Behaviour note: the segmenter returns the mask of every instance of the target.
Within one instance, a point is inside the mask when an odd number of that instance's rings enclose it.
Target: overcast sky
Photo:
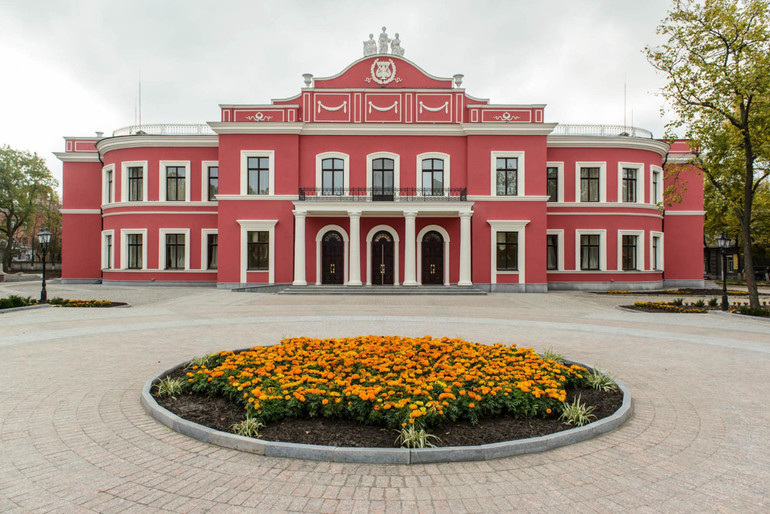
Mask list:
[[[655,31],[674,0],[631,0],[381,1],[304,0],[290,1],[196,1],[138,0],[124,1],[0,0],[0,143],[43,155],[57,179],[61,178],[61,164],[51,152],[64,150],[63,136],[88,136],[135,124],[139,77],[142,81],[142,119],[144,123],[202,123],[219,119],[219,103],[267,103],[270,99],[294,96],[303,85],[301,74],[334,75],[362,55],[362,41],[385,25],[391,37],[398,31],[406,57],[431,74],[447,77],[463,72],[467,93],[499,103],[546,103],[545,122],[622,124],[624,120],[624,82],[627,86],[627,123],[653,131],[660,138],[666,120],[660,117],[662,81],[643,56],[644,45],[661,42]]]

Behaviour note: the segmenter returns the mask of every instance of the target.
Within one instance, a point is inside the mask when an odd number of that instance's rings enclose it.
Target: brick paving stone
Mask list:
[[[765,408],[770,354],[767,323],[732,317],[627,313],[614,308],[630,299],[576,292],[469,297],[287,297],[195,288],[78,286],[50,283],[49,293],[57,296],[110,299],[132,303],[131,309],[40,309],[0,315],[0,362],[13,364],[4,368],[4,388],[0,393],[0,512],[118,512],[122,511],[227,512],[613,512],[762,512],[770,509],[770,412]],[[550,346],[576,360],[600,365],[625,382],[634,394],[634,414],[622,428],[593,440],[543,453],[484,462],[408,466],[325,463],[263,457],[201,443],[171,431],[144,414],[138,396],[145,379],[192,356],[223,349],[275,343],[282,335],[344,336],[364,333],[426,334],[455,336],[477,341],[513,343],[541,350]],[[0,283],[0,294],[36,295],[38,283]]]

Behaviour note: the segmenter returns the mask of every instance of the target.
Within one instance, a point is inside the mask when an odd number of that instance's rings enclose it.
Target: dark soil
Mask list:
[[[266,426],[260,432],[260,438],[264,440],[335,446],[360,447],[399,447],[396,443],[397,431],[381,427],[364,425],[354,421],[320,418],[289,419]],[[552,415],[547,418],[517,419],[510,416],[482,418],[476,426],[467,421],[452,423],[432,427],[427,431],[439,437],[440,441],[432,441],[438,446],[469,446],[541,436],[572,428],[558,420],[558,415]],[[240,406],[225,399],[192,394],[184,394],[175,398],[155,398],[159,404],[180,417],[208,427],[227,432],[233,424],[245,419],[245,410]],[[567,402],[580,394],[582,402],[596,407],[593,413],[599,420],[614,413],[622,404],[623,396],[621,392],[603,392],[592,389],[567,390]],[[184,376],[184,370],[175,370],[170,376]]]

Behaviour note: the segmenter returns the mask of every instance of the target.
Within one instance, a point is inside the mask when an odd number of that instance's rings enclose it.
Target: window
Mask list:
[[[633,168],[622,168],[622,190],[621,201],[627,203],[633,203],[637,202],[637,176],[638,170]]]
[[[211,234],[207,234],[206,247],[207,245],[206,264],[206,269],[212,270],[217,269],[218,245],[218,234],[214,233],[213,234],[209,233]]]
[[[165,243],[166,247],[165,252],[165,269],[185,269],[185,234],[165,234]]]
[[[518,158],[514,157],[496,157],[496,188],[498,196],[510,196],[518,194],[517,184]]]
[[[654,270],[661,270],[660,253],[660,236],[652,236],[652,261],[653,259],[652,268]]]
[[[655,167],[651,167],[651,183],[650,202],[653,204],[658,204],[662,202],[663,185],[661,180],[662,174],[662,169]]]
[[[556,234],[547,234],[547,270],[559,270],[559,261],[558,257],[559,253],[559,236]]]
[[[269,231],[249,231],[247,234],[247,270],[268,270],[269,266]]]
[[[337,158],[327,158],[322,160],[322,166],[321,170],[322,176],[322,195],[342,195],[344,188],[344,172],[345,168],[343,159]]]
[[[580,270],[600,270],[600,235],[596,234],[584,235],[580,235]]]
[[[600,167],[580,167],[580,202],[600,202]]]
[[[558,173],[559,169],[556,167],[547,167],[547,193],[549,197],[548,202],[558,202],[558,196],[559,182]]]
[[[103,203],[107,204],[113,202],[114,196],[114,166],[104,167],[104,190]]]
[[[247,194],[252,195],[269,195],[269,157],[247,157]]]
[[[421,171],[422,169],[422,195],[427,196],[443,196],[444,192],[444,163],[443,159],[427,158],[422,160]]]
[[[518,232],[497,232],[497,271],[514,271],[518,270]]]
[[[186,198],[186,170],[184,166],[166,166],[166,201],[184,201]]]
[[[377,158],[372,160],[372,201],[392,201],[394,196],[394,173],[395,163],[393,159],[389,158]]]
[[[104,269],[112,269],[114,266],[114,230],[107,230],[102,232],[102,263],[101,267]]]
[[[633,235],[622,235],[622,269],[626,271],[629,270],[637,270],[637,236]]]
[[[143,167],[138,167],[132,166],[128,168],[128,201],[143,201],[143,191],[144,187],[143,172]]]
[[[127,235],[127,269],[143,269],[143,234],[132,233]]]
[[[216,201],[216,196],[218,193],[218,166],[207,166],[207,201]]]

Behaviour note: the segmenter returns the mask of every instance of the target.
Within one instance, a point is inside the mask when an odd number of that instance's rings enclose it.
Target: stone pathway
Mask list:
[[[448,512],[597,512],[630,510],[648,512],[767,512],[770,508],[770,410],[766,407],[770,389],[770,322],[721,315],[651,314],[619,311],[614,305],[631,302],[634,298],[584,293],[496,294],[480,297],[296,297],[239,293],[202,288],[49,285],[49,296],[108,299],[132,303],[132,307],[100,310],[50,308],[0,314],[0,352],[4,387],[0,389],[0,511],[159,511]],[[541,350],[550,346],[572,358],[610,370],[634,391],[635,414],[623,428],[590,441],[544,453],[485,462],[402,466],[323,463],[261,457],[204,444],[168,430],[147,416],[138,402],[145,379],[192,356],[218,350],[273,343],[288,335],[350,336],[364,333],[460,336],[474,341],[515,343]],[[0,294],[38,295],[39,283],[0,284]]]

